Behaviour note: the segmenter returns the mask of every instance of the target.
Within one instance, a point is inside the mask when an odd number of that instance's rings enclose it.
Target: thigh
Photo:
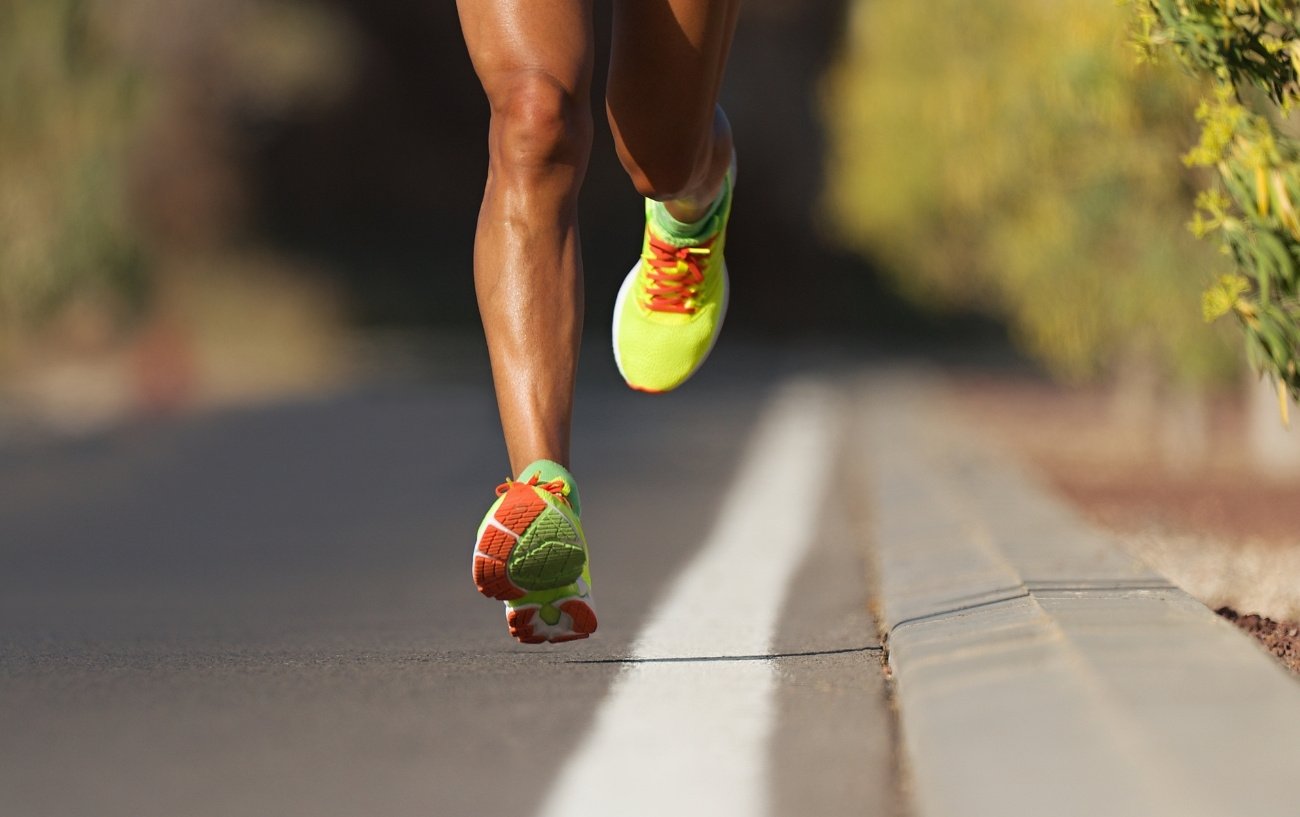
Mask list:
[[[463,32],[474,67],[494,107],[502,102],[521,76],[541,77],[572,98],[586,100],[590,89],[593,55],[591,0],[456,0]]]
[[[716,103],[740,6],[740,0],[614,0],[611,58],[607,94],[607,109],[616,138],[631,145],[644,141],[653,144],[652,132],[664,130],[665,116],[670,117],[673,127],[689,133],[703,133],[712,127]]]

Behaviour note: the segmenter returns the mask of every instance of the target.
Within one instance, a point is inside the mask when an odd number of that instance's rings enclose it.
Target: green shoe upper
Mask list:
[[[725,315],[728,285],[723,255],[732,199],[733,171],[727,172],[718,204],[698,234],[687,237],[672,235],[659,224],[654,212],[657,203],[647,199],[647,220],[641,257],[623,284],[615,306],[613,339],[616,363],[626,382],[634,389],[651,392],[671,391],[697,370],[711,350]]]
[[[540,459],[526,466],[517,477],[517,481],[526,482],[536,475],[539,483],[547,483],[557,480],[563,482],[566,488],[563,495],[571,509],[574,516],[581,516],[580,498],[576,482],[570,472],[563,466],[553,461],[545,459]]]

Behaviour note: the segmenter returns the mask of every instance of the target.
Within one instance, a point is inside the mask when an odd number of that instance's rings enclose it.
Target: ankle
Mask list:
[[[709,230],[716,214],[722,209],[730,192],[732,183],[729,172],[710,197],[702,202],[692,199],[679,199],[653,203],[651,207],[651,217],[658,228],[672,238],[683,239],[690,239],[698,237]]]
[[[703,207],[693,207],[689,210],[679,207],[672,207],[677,202],[655,202],[652,206],[652,217],[656,225],[662,231],[675,238],[693,238],[705,232],[710,221],[717,210],[721,199],[721,193]]]
[[[711,189],[699,195],[687,195],[682,197],[656,202],[658,210],[662,210],[666,219],[670,219],[675,226],[680,225],[686,227],[702,225],[715,211],[723,195],[725,183],[725,178]]]

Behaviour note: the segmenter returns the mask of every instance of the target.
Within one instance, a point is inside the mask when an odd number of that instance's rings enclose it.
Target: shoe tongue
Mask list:
[[[580,502],[578,489],[572,474],[562,466],[550,460],[543,459],[533,462],[524,468],[517,477],[517,481],[529,481],[534,475],[538,475],[540,484],[559,478],[568,485],[570,490],[567,499],[575,514],[580,516]]]

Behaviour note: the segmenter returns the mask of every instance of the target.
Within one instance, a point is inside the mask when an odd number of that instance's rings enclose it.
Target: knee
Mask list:
[[[562,166],[584,167],[590,147],[590,113],[587,102],[564,88],[554,77],[540,71],[523,71],[515,73],[489,95],[492,113],[490,154],[494,170],[505,173],[544,173]]]

